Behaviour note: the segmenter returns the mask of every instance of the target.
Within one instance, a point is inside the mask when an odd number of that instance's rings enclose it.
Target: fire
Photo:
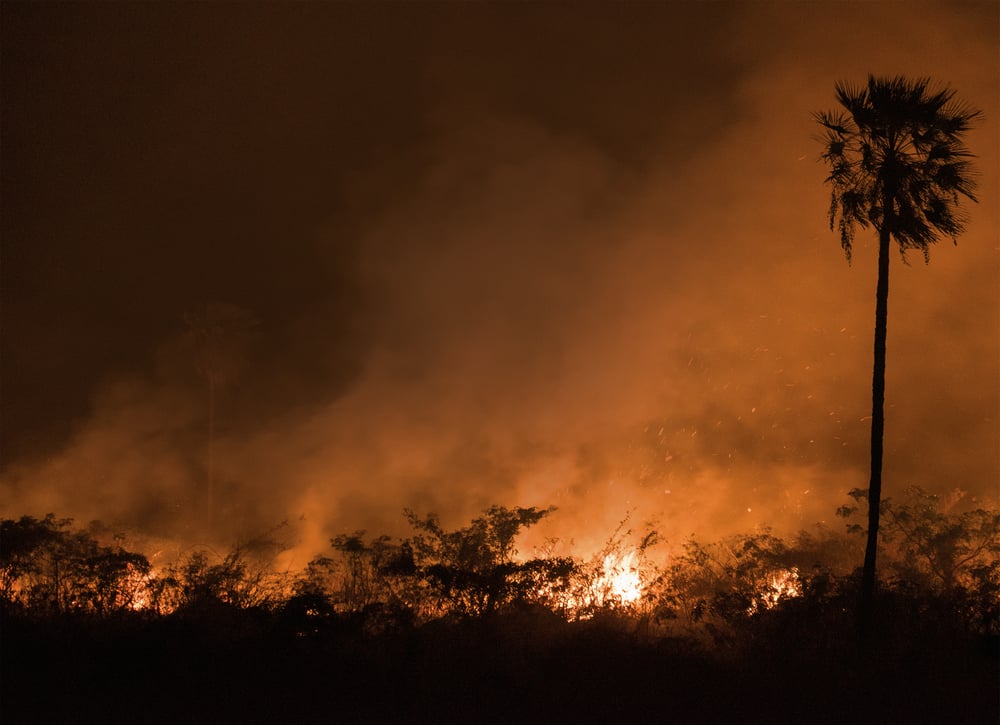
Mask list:
[[[150,569],[150,571],[144,574],[134,574],[131,578],[130,584],[131,594],[128,608],[134,611],[142,611],[147,610],[153,607],[153,596],[152,587],[158,575],[155,569]]]
[[[597,610],[628,609],[636,607],[641,601],[645,593],[645,586],[640,564],[642,557],[638,549],[623,553],[613,552],[597,557],[581,570],[581,576],[569,588],[557,591],[548,583],[538,588],[537,593],[541,599],[549,601],[559,608],[572,620],[586,620],[592,618]]]
[[[633,550],[623,555],[609,554],[603,558],[602,573],[598,581],[598,591],[602,593],[602,597],[604,605],[619,603],[623,605],[633,604],[641,599],[643,592],[643,583],[640,575],[638,563],[639,557],[637,552]]]
[[[152,605],[151,599],[147,593],[143,592],[137,595],[130,604],[129,607],[132,611],[143,611],[149,609]]]
[[[771,609],[778,605],[781,600],[801,596],[802,592],[802,587],[797,568],[793,567],[789,569],[783,569],[772,571],[767,578],[758,595],[754,597],[748,610],[748,614],[755,614],[761,606],[765,609]]]

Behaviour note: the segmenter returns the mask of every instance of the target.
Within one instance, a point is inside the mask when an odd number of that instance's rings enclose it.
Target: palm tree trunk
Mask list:
[[[876,583],[876,564],[882,479],[887,320],[890,232],[888,223],[884,223],[879,232],[878,276],[877,280],[872,395],[871,453],[870,480],[868,495],[868,524],[866,548],[862,580],[861,599],[859,617],[860,631],[863,644],[867,644],[871,641]]]

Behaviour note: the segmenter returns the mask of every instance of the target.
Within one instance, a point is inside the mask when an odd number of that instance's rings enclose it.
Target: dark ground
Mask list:
[[[8,725],[23,723],[596,723],[635,722],[692,723],[1000,723],[1000,663],[995,639],[951,636],[932,627],[926,634],[888,632],[876,655],[860,658],[848,633],[800,626],[789,616],[716,641],[641,634],[634,620],[611,616],[571,625],[546,612],[527,612],[414,627],[389,623],[387,631],[372,632],[371,622],[341,617],[307,619],[293,614],[222,609],[157,618],[136,615],[111,620],[4,617],[2,633],[2,720]]]

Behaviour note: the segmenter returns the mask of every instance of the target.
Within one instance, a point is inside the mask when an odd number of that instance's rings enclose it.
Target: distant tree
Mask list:
[[[6,519],[0,522],[0,595],[5,602],[45,608],[59,609],[60,575],[65,573],[65,567],[59,568],[71,519],[56,519],[54,515],[50,514],[42,519],[24,515],[19,520]]]
[[[563,585],[570,575],[573,562],[561,558],[534,559],[522,562],[516,560],[515,540],[520,531],[535,524],[556,509],[492,506],[472,521],[469,526],[453,531],[444,530],[433,513],[422,518],[411,511],[405,511],[409,522],[418,533],[403,544],[413,554],[413,571],[423,579],[437,596],[442,609],[470,615],[487,614],[515,603],[529,603],[536,597]]]
[[[215,442],[217,395],[220,387],[230,382],[238,373],[244,358],[251,331],[257,324],[257,319],[247,310],[234,304],[214,302],[189,311],[184,316],[189,334],[193,337],[196,349],[196,369],[207,383],[207,443],[206,468],[206,514],[209,525],[214,521],[217,504],[215,500]]]
[[[883,541],[887,546],[891,565],[897,577],[925,589],[950,590],[975,587],[975,573],[985,568],[1000,569],[1000,511],[994,508],[956,509],[965,495],[960,489],[945,498],[912,485],[905,492],[901,500],[884,499],[882,503]],[[856,506],[841,506],[838,515],[849,518],[857,512]],[[855,489],[848,493],[857,500],[864,496],[863,490]],[[858,531],[862,527],[850,523],[849,530]]]
[[[978,566],[1000,564],[1000,511],[980,508],[958,512],[953,511],[946,501],[917,487],[911,487],[901,502],[887,501],[884,510],[887,532],[894,539],[899,552],[898,568],[904,576],[916,580],[920,574],[928,575],[931,585],[948,590],[971,585],[970,576]]]
[[[659,582],[655,583],[653,589],[659,616],[709,624],[709,631],[716,635],[723,634],[722,624],[733,625],[774,607],[784,600],[800,596],[801,588],[798,568],[791,563],[796,558],[784,541],[765,529],[752,534],[734,535],[709,544],[703,544],[691,539],[685,543],[681,552],[677,554]]]
[[[373,634],[412,626],[418,613],[426,602],[426,585],[417,577],[412,551],[407,544],[384,535],[368,540],[363,529],[349,534],[338,535],[330,541],[336,553],[332,556],[319,556],[310,561],[293,585],[295,603],[301,616],[303,607],[314,625],[329,615],[337,615],[361,631]]]
[[[943,497],[912,485],[898,500],[886,498],[882,502],[881,556],[892,573],[889,583],[895,590],[929,601],[939,600],[947,606],[948,617],[985,634],[1000,635],[1000,512],[994,507],[978,505],[972,508],[964,491],[957,489]],[[847,505],[839,508],[837,514],[849,520],[858,512],[858,506]],[[854,489],[848,494],[859,503],[865,496],[864,490]],[[859,524],[848,523],[848,532],[863,533],[864,529]]]
[[[220,605],[235,609],[258,609],[269,610],[279,606],[290,587],[290,575],[275,568],[275,557],[289,546],[280,536],[288,523],[283,521],[263,532],[237,543],[223,556],[204,548],[194,549],[169,564],[155,582],[154,608],[164,614],[180,609],[189,611],[210,610]]]
[[[388,570],[400,555],[400,545],[387,536],[382,535],[369,542],[365,541],[365,531],[357,531],[352,534],[340,535],[331,540],[331,545],[341,555],[334,568],[336,581],[334,588],[336,604],[348,611],[360,611],[377,603],[387,603],[395,598],[394,578]]]
[[[219,607],[237,609],[270,609],[280,604],[285,592],[285,577],[279,572],[275,572],[268,563],[254,561],[243,547],[237,545],[221,558],[206,550],[195,550],[167,567],[157,582],[155,605],[159,611],[167,613],[177,610],[192,613],[211,611]]]
[[[929,78],[870,77],[864,87],[839,82],[834,89],[842,110],[815,113],[815,120],[824,128],[822,158],[831,169],[826,181],[831,187],[830,224],[839,230],[843,249],[850,262],[855,226],[875,228],[879,242],[874,349],[870,477],[868,492],[868,524],[859,618],[863,638],[869,637],[876,582],[876,563],[882,478],[888,283],[890,240],[895,240],[902,254],[911,249],[919,250],[929,260],[929,246],[943,236],[954,238],[964,230],[964,219],[957,207],[962,196],[975,201],[973,173],[963,137],[981,113],[958,102],[952,89],[931,90]]]
[[[57,519],[51,513],[42,519],[24,516],[17,520],[0,520],[0,602],[24,607],[37,614],[70,611],[102,615],[142,606],[149,593],[151,566],[144,555],[126,550],[120,546],[103,546],[87,532],[70,530],[72,519]]]

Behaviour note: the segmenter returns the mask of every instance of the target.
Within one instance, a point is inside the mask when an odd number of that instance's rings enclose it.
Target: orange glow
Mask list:
[[[154,605],[154,594],[151,588],[158,578],[160,574],[154,569],[150,569],[148,573],[144,574],[133,574],[129,581],[130,589],[130,600],[127,608],[134,611],[143,611],[151,609]]]
[[[0,461],[0,515],[61,516],[128,528],[142,552],[153,535],[170,551],[225,550],[288,521],[272,571],[294,573],[330,550],[330,537],[357,530],[399,538],[411,535],[401,510],[435,512],[449,529],[465,524],[490,504],[558,509],[527,536],[574,543],[564,555],[587,562],[587,582],[549,595],[572,612],[641,605],[655,580],[641,550],[600,550],[626,511],[672,540],[711,541],[766,525],[784,537],[820,522],[839,528],[834,512],[850,489],[866,485],[869,464],[874,276],[874,235],[859,232],[853,268],[827,224],[828,196],[811,110],[828,107],[834,83],[891,68],[948,82],[986,117],[969,142],[983,171],[998,167],[998,118],[995,7],[927,7],[902,19],[893,4],[865,5],[865,23],[838,12],[816,27],[813,4],[724,4],[711,8],[704,30],[677,44],[645,41],[673,21],[613,23],[554,10],[551,20],[581,42],[554,49],[546,32],[520,32],[526,52],[511,55],[508,34],[461,11],[445,24],[422,12],[404,63],[393,37],[371,34],[373,44],[336,43],[306,27],[300,51],[234,72],[241,56],[220,52],[211,35],[174,53],[170,33],[135,55],[125,36],[108,31],[102,44],[67,23],[68,42],[10,30],[11,85],[2,144],[15,193],[3,197],[9,275],[4,300],[5,454]],[[937,494],[961,484],[973,497],[994,500],[1000,437],[998,178],[985,172],[965,236],[934,251],[930,265],[893,263],[885,475],[887,497],[914,483]],[[757,585],[756,612],[798,593],[798,575],[787,571]],[[115,606],[162,610],[180,595],[139,582]],[[698,3],[637,3],[628,12],[686,18]],[[151,71],[107,74],[101,48]],[[96,123],[110,98],[130,100],[114,127]],[[325,69],[356,67],[329,90]],[[166,69],[180,74],[161,87],[144,87]],[[925,55],[961,37],[963,52]],[[262,113],[245,113],[241,98],[259,100]],[[339,94],[360,104],[343,114]]]
[[[615,552],[597,556],[591,564],[583,567],[583,574],[572,583],[568,589],[558,591],[550,584],[542,584],[535,592],[539,600],[549,602],[554,609],[562,611],[569,620],[590,620],[598,610],[618,610],[631,611],[640,606],[645,592],[645,580],[641,570],[642,553],[637,550],[631,550],[623,553]]]
[[[602,575],[598,582],[597,590],[601,593],[602,604],[614,606],[619,605],[624,606],[631,605],[639,601],[643,593],[643,584],[638,565],[639,557],[638,552],[633,550],[623,555],[609,554],[604,558],[602,568]]]
[[[802,587],[797,568],[793,567],[789,569],[782,569],[771,572],[758,593],[753,599],[751,605],[748,609],[748,614],[756,614],[761,608],[768,610],[778,605],[782,600],[802,596]]]

